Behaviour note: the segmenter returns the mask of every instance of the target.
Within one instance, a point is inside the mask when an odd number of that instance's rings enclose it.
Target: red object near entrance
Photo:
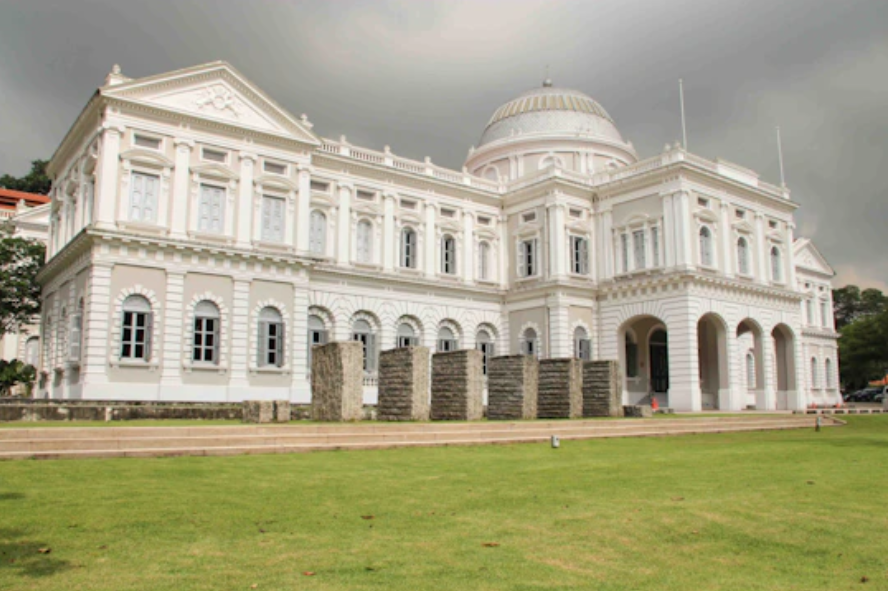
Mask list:
[[[651,404],[652,410],[656,411],[657,410],[659,409],[659,405],[657,400],[655,396],[653,394],[651,397]]]

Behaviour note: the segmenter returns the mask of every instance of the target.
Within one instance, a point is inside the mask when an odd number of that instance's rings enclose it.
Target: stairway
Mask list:
[[[583,420],[450,423],[386,423],[372,422],[341,424],[294,423],[283,425],[190,426],[186,427],[65,427],[0,429],[0,459],[53,459],[202,456],[306,452],[311,451],[377,449],[413,446],[471,445],[546,442],[554,434],[565,440],[622,437],[635,437],[810,428],[814,427],[815,417],[786,414],[759,414],[741,417],[701,417],[674,419]],[[822,419],[825,426],[842,423],[833,419]]]

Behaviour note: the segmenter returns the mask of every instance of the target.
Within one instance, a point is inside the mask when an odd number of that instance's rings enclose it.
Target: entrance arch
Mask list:
[[[669,372],[667,327],[661,319],[650,315],[642,315],[631,318],[622,325],[618,333],[619,358],[623,374],[624,400],[625,404],[650,404],[654,396],[662,407],[668,406]]]
[[[776,392],[776,405],[778,410],[799,410],[804,406],[799,395],[796,378],[794,335],[791,329],[786,324],[779,324],[774,327],[771,334],[773,343],[775,365],[774,378],[774,388]]]
[[[700,318],[697,325],[698,359],[699,374],[702,408],[705,410],[728,409],[733,407],[730,398],[730,388],[727,347],[727,326],[721,317],[713,313],[707,313]]]
[[[743,367],[751,366],[754,373],[754,383],[747,385],[746,405],[753,405],[760,410],[766,410],[768,407],[766,399],[766,391],[764,375],[764,360],[763,333],[759,323],[747,317],[738,324],[736,333],[739,343],[738,348],[743,356]],[[752,353],[753,359],[751,364],[747,361],[747,353]]]

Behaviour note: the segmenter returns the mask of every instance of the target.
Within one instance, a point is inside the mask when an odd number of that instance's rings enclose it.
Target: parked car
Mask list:
[[[875,396],[883,393],[885,387],[871,387],[863,390],[858,398],[857,402],[874,402]]]

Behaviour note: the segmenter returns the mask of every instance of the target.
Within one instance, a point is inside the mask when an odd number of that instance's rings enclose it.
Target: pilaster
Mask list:
[[[569,315],[568,306],[561,294],[556,293],[547,298],[549,332],[548,337],[548,357],[555,358],[573,357],[572,339],[569,328]]]
[[[755,217],[755,243],[756,253],[755,260],[757,268],[756,271],[756,280],[760,283],[769,283],[768,266],[768,258],[766,250],[764,216],[761,212],[756,212]]]
[[[679,320],[668,323],[668,355],[669,387],[668,394],[669,406],[679,411],[692,411],[696,412],[702,410],[702,398],[700,384],[698,349],[697,319],[687,310]]]
[[[383,270],[387,272],[394,271],[396,257],[395,252],[400,242],[400,236],[395,236],[394,225],[394,208],[395,196],[392,192],[383,194],[384,206],[383,237]]]
[[[182,341],[183,336],[182,325],[184,318],[184,292],[185,272],[167,270],[166,279],[166,305],[165,309],[162,342],[157,344],[162,348],[160,355],[162,360],[161,378],[162,396],[169,396],[171,390],[181,385],[183,355],[186,354]]]
[[[307,278],[304,270],[300,270],[298,278],[293,284],[294,292],[291,333],[287,340],[291,350],[292,378],[290,393],[290,398],[292,402],[306,403],[311,401],[311,389],[308,377],[308,320],[309,299]],[[349,326],[340,326],[348,323],[339,322],[335,323],[335,340],[349,340],[348,336],[343,338],[343,328],[347,331]]]
[[[81,369],[82,379],[85,389],[94,385],[107,383],[107,364],[109,356],[115,353],[108,350],[108,344],[111,340],[110,325],[112,309],[110,293],[112,266],[93,262],[90,268],[88,295],[85,299],[85,306],[83,322],[83,333],[85,340],[82,354]],[[43,335],[44,340],[49,335]]]
[[[309,251],[310,203],[311,198],[310,191],[311,175],[309,167],[300,167],[298,174],[298,189],[296,213],[296,218],[294,222],[296,246],[296,249],[299,254],[305,254]]]
[[[719,219],[720,225],[722,265],[723,272],[726,277],[732,277],[734,274],[734,254],[736,250],[733,245],[731,226],[730,221],[731,205],[727,202],[722,201],[720,209],[720,217]]]
[[[354,189],[352,185],[344,183],[340,183],[338,188],[339,192],[339,200],[337,230],[337,248],[336,252],[337,260],[337,264],[341,266],[347,266],[350,264],[351,216],[351,199]]]
[[[436,259],[435,255],[436,249],[436,207],[431,203],[426,203],[425,207],[424,266],[423,264],[424,275],[428,278],[432,278],[436,277]]]
[[[96,197],[98,201],[96,225],[101,228],[110,228],[114,226],[116,219],[116,209],[118,188],[120,143],[121,137],[125,129],[122,125],[116,125],[105,122],[102,136],[101,159],[98,169],[99,184]]]
[[[194,146],[194,141],[178,138],[174,140],[175,146],[175,164],[172,195],[170,228],[172,237],[182,239],[186,237],[188,214],[188,206],[190,201],[189,180],[189,172],[191,152]]]
[[[231,315],[229,320],[231,324],[230,343],[225,343],[221,345],[230,347],[230,373],[229,388],[234,389],[246,388],[249,386],[248,371],[249,351],[245,344],[250,342],[249,336],[250,312],[250,299],[251,281],[243,279],[235,279],[233,283],[233,297]]]
[[[462,271],[464,281],[470,283],[474,283],[474,255],[475,251],[474,244],[474,214],[470,212],[463,212],[463,247],[464,261]]]
[[[251,244],[254,191],[254,169],[257,155],[241,151],[239,155],[240,163],[240,170],[239,193],[236,208],[237,213],[236,228],[236,244],[242,248],[248,248]]]

